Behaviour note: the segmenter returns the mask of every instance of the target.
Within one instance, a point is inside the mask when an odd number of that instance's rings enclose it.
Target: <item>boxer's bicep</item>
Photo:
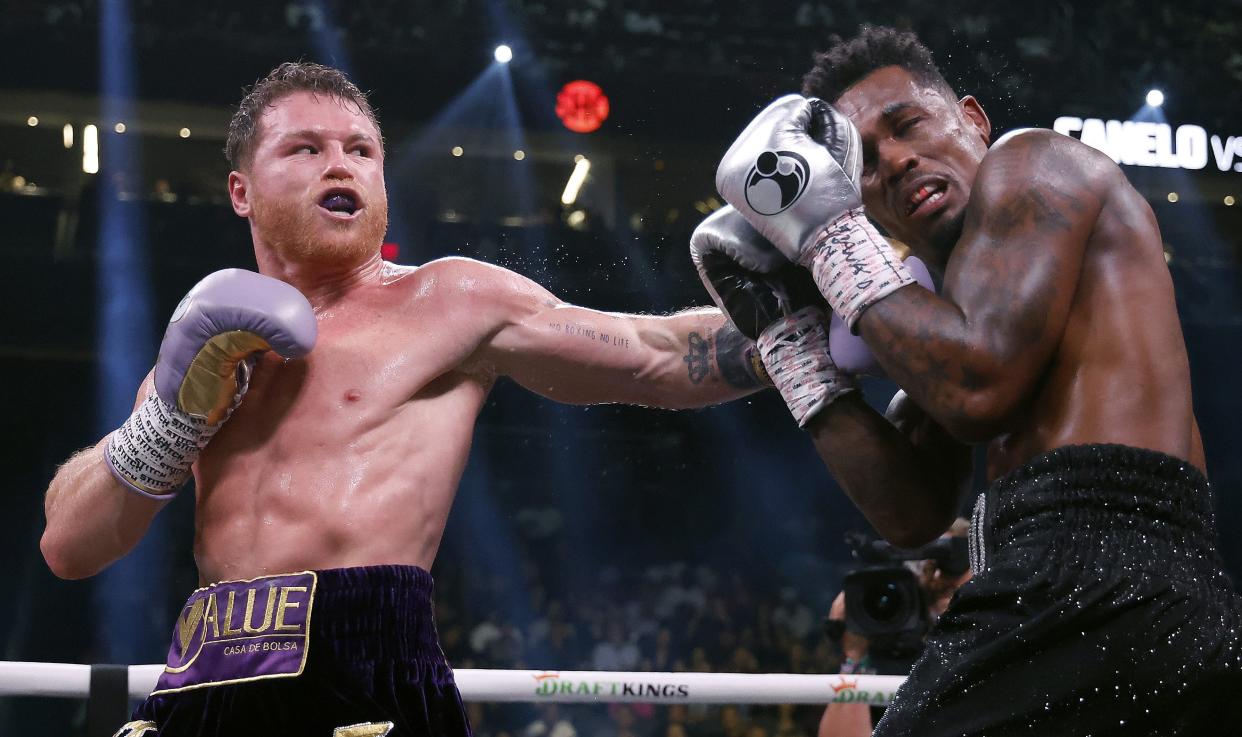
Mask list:
[[[503,329],[492,342],[492,352],[496,357],[498,369],[532,391],[559,401],[574,403],[593,403],[625,400],[624,388],[644,367],[645,354],[637,331],[619,316],[550,300]]]
[[[959,307],[965,319],[969,346],[992,373],[990,379],[1013,404],[1025,397],[1043,372],[1061,340],[1081,274],[1086,246],[1103,203],[1094,182],[1076,167],[1072,151],[1065,151],[1043,137],[1029,136],[1016,139],[980,172],[977,198],[972,201],[958,251],[945,278],[945,295]]]
[[[987,156],[975,181],[963,229],[947,268],[942,298],[913,286],[896,291],[870,308],[860,322],[862,334],[890,376],[939,421],[960,437],[985,438],[1027,398],[1045,369],[1060,341],[1081,273],[1085,247],[1102,204],[1099,186],[1076,156],[1041,135],[1020,136]]]

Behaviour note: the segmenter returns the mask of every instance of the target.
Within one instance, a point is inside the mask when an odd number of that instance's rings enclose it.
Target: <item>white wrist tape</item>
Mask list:
[[[165,402],[153,391],[126,422],[111,435],[104,455],[112,472],[125,486],[146,497],[157,499],[170,498],[191,475],[191,466],[207,443],[221,426],[190,415]]]
[[[828,318],[819,308],[807,307],[769,325],[759,336],[757,344],[768,372],[800,427],[804,427],[813,416],[838,397],[857,388],[856,380],[836,367],[829,354]]]
[[[164,402],[154,390],[125,423],[110,436],[105,452],[105,458],[114,476],[129,489],[148,498],[170,499],[189,478],[192,465],[203,449],[237,407],[248,389],[252,368],[251,361],[242,361],[237,366],[236,375],[237,385],[231,404],[221,422],[210,424],[205,418],[190,414]]]
[[[824,227],[813,247],[804,251],[801,261],[811,272],[823,296],[851,330],[867,307],[892,292],[917,281],[893,247],[865,217],[861,207],[849,211]]]

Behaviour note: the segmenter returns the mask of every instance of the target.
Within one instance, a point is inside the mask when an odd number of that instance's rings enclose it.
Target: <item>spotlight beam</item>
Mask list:
[[[94,133],[84,131],[84,148],[93,138],[98,144],[93,165],[98,170],[97,299],[96,327],[99,350],[96,417],[98,437],[120,424],[131,411],[135,390],[141,383],[156,353],[149,261],[144,223],[140,207],[121,198],[141,189],[141,137],[134,135],[104,135],[97,128]],[[141,610],[160,620],[166,619],[167,579],[151,575],[169,555],[170,517],[163,513],[153,523],[137,547],[92,580],[94,609],[94,647],[105,662],[139,662],[161,651],[162,636],[133,613]],[[130,0],[108,0],[100,3],[99,66],[103,100],[100,124],[123,120],[136,121],[134,106],[137,79],[132,42]]]

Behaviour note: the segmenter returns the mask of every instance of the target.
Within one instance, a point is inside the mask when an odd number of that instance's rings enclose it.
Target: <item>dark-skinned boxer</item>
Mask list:
[[[913,33],[871,28],[821,54],[803,90],[810,95],[781,98],[759,114],[725,155],[717,174],[717,189],[788,261],[807,267],[833,311],[862,337],[880,365],[907,395],[899,398],[907,435],[848,394],[824,405],[806,425],[829,469],[881,533],[896,543],[914,546],[940,533],[961,504],[960,464],[945,460],[968,455],[967,443],[987,443],[990,486],[976,499],[972,533],[974,579],[962,588],[928,637],[926,650],[875,732],[879,735],[1198,735],[1233,729],[1242,719],[1242,604],[1222,569],[1201,442],[1191,407],[1189,367],[1157,225],[1149,207],[1110,158],[1072,139],[1047,131],[1029,131],[992,146],[990,122],[974,97],[957,98]],[[769,207],[770,154],[805,162],[803,193],[780,209]],[[910,246],[944,282],[939,295],[917,285],[870,220]]]

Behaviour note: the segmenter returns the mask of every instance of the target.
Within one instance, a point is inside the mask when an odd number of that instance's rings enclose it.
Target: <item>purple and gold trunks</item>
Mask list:
[[[363,734],[390,737],[429,735],[468,737],[470,730],[452,673],[439,645],[431,599],[433,583],[429,572],[413,566],[372,566],[291,573],[213,584],[191,594],[175,624],[166,666],[153,692],[118,734],[128,737],[243,737],[278,734],[301,735]]]
[[[310,643],[310,626],[318,575],[309,571],[247,580],[218,583],[195,591],[188,599],[178,619],[165,666],[153,694],[162,694],[209,686],[240,683],[261,679],[299,676],[305,667]]]

